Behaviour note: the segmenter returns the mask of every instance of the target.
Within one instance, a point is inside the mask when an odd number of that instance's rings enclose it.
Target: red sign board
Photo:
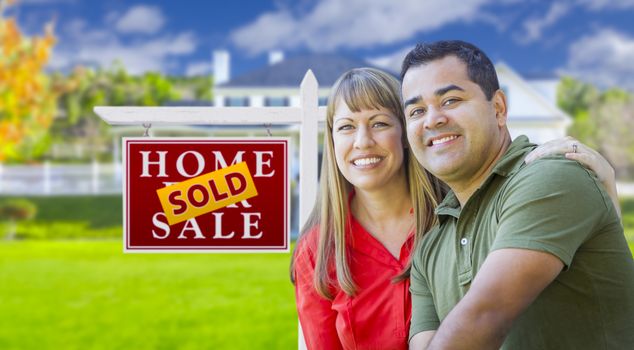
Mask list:
[[[246,139],[206,138],[123,138],[124,188],[124,251],[159,252],[169,251],[188,252],[197,251],[288,252],[290,235],[290,189],[287,138],[250,138]]]

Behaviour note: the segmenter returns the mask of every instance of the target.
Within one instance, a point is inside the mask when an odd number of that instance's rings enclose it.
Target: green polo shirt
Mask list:
[[[622,227],[612,203],[593,173],[576,162],[560,157],[543,158],[526,165],[522,160],[535,147],[524,135],[515,140],[480,188],[476,191],[462,208],[452,191],[436,209],[440,224],[427,234],[412,256],[413,264],[411,275],[412,311],[410,338],[421,331],[436,330],[445,317],[467,292],[473,279],[491,251],[507,248],[527,249],[547,252],[556,256],[566,265],[564,269],[515,322],[501,349],[634,349],[634,260],[625,240]]]

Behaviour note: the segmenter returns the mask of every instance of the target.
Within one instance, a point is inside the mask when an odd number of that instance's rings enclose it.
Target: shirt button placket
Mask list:
[[[471,268],[472,270],[471,261],[471,252],[470,239],[464,236],[459,240],[460,246],[460,257],[462,267],[461,268],[460,285],[468,285],[471,280]]]
[[[467,237],[463,237],[460,241],[462,258],[464,266],[464,270],[466,271],[470,271],[471,269],[470,245],[469,239]]]

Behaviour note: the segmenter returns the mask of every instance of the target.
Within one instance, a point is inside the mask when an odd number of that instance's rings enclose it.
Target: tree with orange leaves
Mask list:
[[[46,149],[47,132],[50,126],[56,111],[56,102],[57,96],[44,70],[55,42],[52,25],[48,24],[42,37],[26,37],[22,35],[15,19],[10,17],[5,17],[4,9],[13,4],[15,0],[0,0],[0,162],[29,160],[43,153]]]

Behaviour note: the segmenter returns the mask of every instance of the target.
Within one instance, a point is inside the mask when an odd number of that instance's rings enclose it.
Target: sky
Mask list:
[[[459,39],[474,43],[486,52],[494,62],[503,61],[525,77],[537,77],[569,75],[605,88],[615,86],[634,91],[634,0],[497,0],[342,0],[206,1],[176,0],[138,1],[60,0],[18,0],[19,4],[9,9],[7,15],[16,16],[23,31],[29,34],[41,34],[45,23],[53,20],[58,41],[49,66],[51,70],[67,70],[77,64],[108,66],[119,59],[133,75],[154,70],[171,75],[192,75],[211,74],[212,51],[222,49],[231,53],[231,76],[236,76],[265,65],[270,51],[283,50],[285,57],[313,52],[334,53],[360,58],[384,68],[398,72],[403,56],[418,42],[446,39]]]

